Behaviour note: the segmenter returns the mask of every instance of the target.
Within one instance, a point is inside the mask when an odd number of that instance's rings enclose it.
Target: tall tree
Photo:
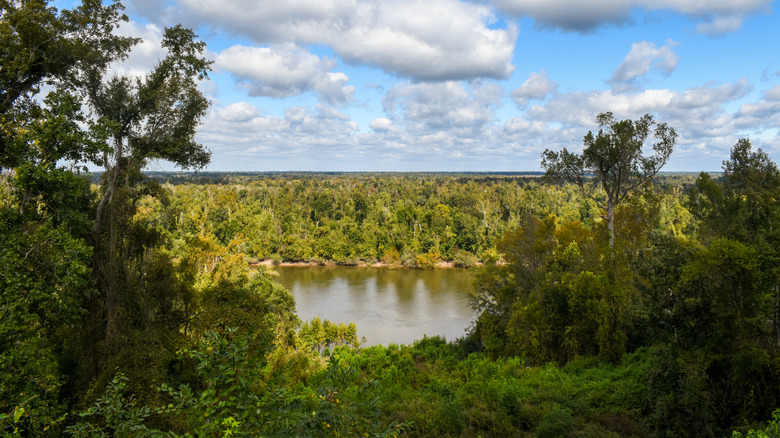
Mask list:
[[[100,287],[103,293],[107,323],[106,340],[109,346],[113,343],[121,325],[119,320],[124,299],[120,295],[120,282],[124,274],[121,270],[131,256],[126,239],[128,229],[123,226],[134,213],[134,204],[141,179],[139,173],[149,159],[161,159],[169,161],[182,168],[201,168],[210,161],[210,153],[194,139],[196,127],[210,104],[198,88],[198,82],[207,77],[211,62],[201,56],[206,44],[198,41],[192,31],[179,25],[165,30],[162,45],[168,52],[145,77],[112,76],[106,80],[106,69],[96,68],[87,74],[87,90],[90,107],[110,141],[99,161],[107,169],[101,181],[101,198],[97,206],[94,226],[95,242],[95,265]],[[144,247],[144,242],[131,242],[137,250]]]
[[[64,413],[73,394],[69,387],[72,368],[84,302],[95,291],[89,264],[92,254],[87,237],[91,234],[90,207],[92,197],[88,182],[64,168],[63,162],[86,162],[101,146],[84,128],[89,122],[81,110],[79,92],[87,70],[101,69],[125,55],[136,39],[117,36],[112,32],[123,19],[121,3],[86,0],[73,9],[57,10],[45,0],[0,0],[0,187],[0,290],[1,302],[0,347],[0,412],[24,414],[15,426],[22,435],[36,436]],[[54,89],[45,96],[39,96],[45,85]]]
[[[614,227],[615,207],[633,191],[651,180],[665,164],[672,152],[677,138],[676,131],[664,123],[656,124],[651,115],[647,114],[635,121],[629,119],[618,121],[611,112],[598,114],[597,119],[600,129],[595,135],[590,130],[583,140],[584,149],[581,154],[572,153],[565,148],[559,152],[546,149],[542,155],[542,165],[547,172],[547,176],[561,178],[577,185],[583,194],[595,201],[600,209],[604,210],[610,237],[609,244],[613,255],[615,238]],[[654,153],[649,156],[642,156],[643,148],[648,137],[652,133],[655,140],[652,146]],[[606,199],[599,197],[599,191],[603,191]]]

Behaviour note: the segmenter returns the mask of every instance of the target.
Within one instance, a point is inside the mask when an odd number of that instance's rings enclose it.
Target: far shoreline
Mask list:
[[[362,261],[355,264],[344,264],[331,261],[319,262],[315,261],[275,262],[271,259],[265,259],[261,260],[248,262],[250,267],[257,267],[262,266],[270,268],[281,266],[282,267],[345,267],[368,268],[410,269],[423,269],[425,268],[403,266],[402,264],[391,264],[382,262],[368,263]],[[454,268],[469,269],[469,267],[457,267],[453,261],[438,261],[433,266],[434,269],[450,269]],[[484,264],[480,262],[473,267],[479,267]]]

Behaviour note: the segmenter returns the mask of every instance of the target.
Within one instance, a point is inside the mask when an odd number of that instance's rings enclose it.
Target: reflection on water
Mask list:
[[[359,337],[365,337],[368,345],[397,343],[406,344],[426,336],[443,335],[449,340],[462,337],[475,316],[468,304],[467,296],[472,287],[473,278],[470,272],[464,269],[446,269],[424,270],[365,268],[349,267],[294,267],[274,267],[279,274],[278,281],[294,295],[299,317],[304,321],[316,316],[336,322],[356,322]]]

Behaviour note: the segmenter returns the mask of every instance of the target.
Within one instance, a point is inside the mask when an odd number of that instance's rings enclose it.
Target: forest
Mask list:
[[[659,174],[676,141],[675,130],[646,116],[632,122],[600,113],[598,133],[584,133],[583,153],[544,151],[544,175],[427,173],[144,173],[150,160],[165,160],[184,170],[197,171],[209,164],[210,152],[194,138],[209,103],[197,86],[211,67],[198,36],[179,25],[165,30],[163,45],[168,53],[144,77],[116,76],[109,67],[139,41],[112,32],[124,18],[122,4],[87,0],[72,9],[57,10],[44,1],[0,1],[0,306],[0,432],[4,436],[150,437],[306,436],[619,437],[780,437],[780,170],[766,153],[740,138],[719,174]],[[409,345],[360,346],[360,327],[347,321],[299,320],[293,295],[275,281],[273,265],[284,262],[383,266],[375,269],[435,269],[443,263],[474,270],[476,281],[470,303],[479,314],[463,338],[425,337]],[[652,156],[641,155],[646,139],[654,140]]]

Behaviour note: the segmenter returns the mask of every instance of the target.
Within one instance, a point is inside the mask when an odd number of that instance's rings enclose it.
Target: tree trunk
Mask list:
[[[614,211],[615,207],[614,203],[610,200],[608,200],[607,209],[607,217],[609,237],[610,257],[614,260],[614,245],[615,241],[614,224]]]
[[[121,137],[115,140],[114,167],[106,170],[112,174],[106,179],[107,188],[104,195],[97,207],[94,229],[95,248],[94,263],[100,282],[99,286],[104,296],[106,317],[105,336],[106,346],[110,348],[114,343],[117,332],[118,322],[118,302],[116,246],[117,246],[116,212],[113,200],[114,194],[119,182],[121,159],[123,151]],[[104,221],[108,222],[108,234],[104,234]]]
[[[776,348],[780,351],[780,285],[775,284],[774,288],[774,324],[776,340]]]

